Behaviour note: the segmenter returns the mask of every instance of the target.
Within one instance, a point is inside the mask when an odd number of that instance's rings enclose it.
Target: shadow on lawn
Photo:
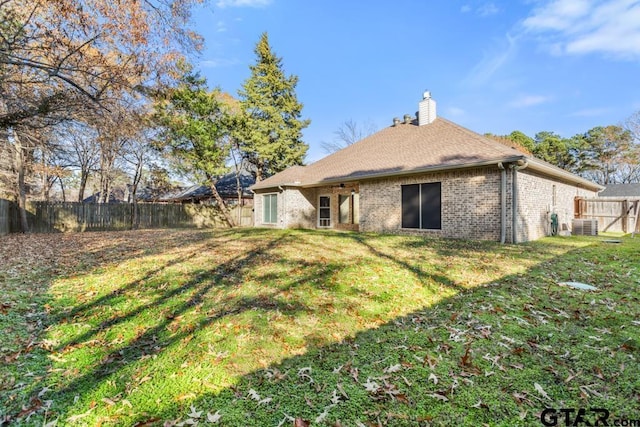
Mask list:
[[[206,251],[239,238],[248,239],[261,237],[267,230],[227,230],[223,231],[143,230],[119,232],[51,235],[47,234],[11,235],[2,237],[6,249],[12,252],[3,256],[5,262],[4,269],[18,268],[24,270],[23,260],[36,259],[37,274],[29,273],[26,269],[16,288],[20,290],[16,297],[24,300],[11,305],[3,305],[9,301],[5,296],[0,314],[7,314],[8,335],[15,341],[10,348],[4,340],[0,356],[8,369],[12,363],[19,363],[21,367],[18,371],[0,369],[0,425],[4,425],[3,417],[9,417],[12,412],[23,418],[42,407],[43,401],[33,393],[43,388],[47,382],[47,376],[42,374],[53,369],[50,353],[64,350],[69,347],[87,345],[97,333],[126,321],[141,313],[148,305],[121,316],[116,316],[58,346],[52,348],[48,342],[40,342],[43,338],[43,329],[49,325],[79,321],[90,316],[92,310],[110,306],[114,301],[165,270],[193,258],[199,252]],[[142,277],[105,295],[62,312],[46,314],[53,302],[49,292],[51,286],[56,280],[93,273],[111,265],[155,255],[174,252],[188,245],[196,248],[184,255],[178,255],[148,272]],[[184,307],[177,307],[176,315],[189,306],[196,305],[211,287],[218,284],[220,278],[216,272],[212,271],[194,278],[188,286],[193,288],[203,280],[211,279],[209,285],[199,288]],[[149,349],[149,343],[156,340],[155,336],[143,333],[131,346],[132,354],[146,354]],[[113,353],[89,375],[110,370],[109,361],[122,359],[122,355]],[[158,303],[166,302],[180,293],[178,289],[164,294],[153,302]],[[37,381],[15,388],[19,384],[22,370]],[[8,322],[17,317],[25,318],[14,325]],[[67,387],[68,391],[75,389],[77,380]],[[248,253],[246,257],[249,261],[254,254]],[[241,304],[250,305],[250,301],[244,300]],[[89,378],[83,374],[78,380]],[[32,397],[21,395],[28,392]],[[5,327],[0,320],[0,327]]]
[[[384,252],[367,241],[367,237],[359,234],[351,234],[348,236],[366,248],[374,256],[388,260],[400,267],[414,274],[417,280],[425,285],[429,279],[441,284],[455,289],[459,291],[463,289],[447,276],[443,274],[428,273],[418,264],[412,264],[391,254]],[[425,246],[429,245],[428,241],[421,240]],[[434,240],[430,243],[433,244]]]
[[[279,310],[290,315],[309,309],[302,304],[285,304],[262,298],[242,297],[222,301],[218,310],[210,311],[197,323],[176,333],[168,334],[168,328],[175,318],[179,318],[188,311],[202,304],[205,296],[215,288],[227,288],[236,286],[235,282],[228,281],[227,276],[233,274],[237,280],[241,277],[241,272],[250,266],[255,259],[268,253],[286,242],[291,237],[282,235],[262,246],[258,246],[225,263],[215,264],[209,271],[199,272],[184,283],[167,292],[163,292],[159,297],[119,316],[114,317],[68,342],[62,344],[61,349],[89,341],[100,332],[132,319],[149,309],[179,300],[179,304],[174,304],[164,318],[158,320],[155,326],[148,329],[123,346],[115,349],[105,356],[98,365],[78,376],[63,388],[56,391],[61,395],[74,395],[82,392],[88,381],[100,381],[117,372],[125,365],[135,362],[144,357],[157,354],[177,343],[199,330],[225,317],[235,315],[251,309],[270,310]],[[124,290],[130,289],[141,282],[137,280],[119,289]],[[92,304],[74,312],[77,317],[82,311],[91,309]],[[109,297],[99,301],[99,305],[109,304]],[[298,281],[305,282],[311,277],[303,277]],[[175,298],[190,294],[186,299]],[[180,262],[182,257],[175,261]],[[115,292],[119,295],[123,292]]]
[[[163,305],[178,296],[192,291],[196,291],[189,299],[182,304],[174,308],[165,320],[168,321],[183,314],[186,310],[202,303],[202,299],[213,287],[227,287],[233,284],[224,280],[226,276],[244,265],[249,264],[257,257],[282,244],[286,240],[285,236],[281,236],[264,246],[257,247],[226,263],[214,264],[214,268],[206,271],[199,272],[183,284],[166,292],[162,292],[160,296],[121,315],[116,315],[83,333],[77,336],[73,340],[59,344],[56,350],[60,351],[69,346],[73,346],[89,340],[99,332],[127,321],[141,314],[154,306]],[[198,248],[182,256],[173,259],[156,268],[151,270],[142,277],[116,289],[112,292],[94,300],[89,303],[80,305],[63,314],[58,321],[64,322],[70,318],[81,319],[86,316],[94,308],[108,305],[128,292],[142,285],[168,268],[190,260],[204,249]],[[151,330],[153,336],[167,326],[166,322]],[[226,242],[222,241],[213,246],[221,246]],[[213,245],[207,245],[207,249],[211,249]],[[210,319],[215,321],[215,315]]]
[[[548,407],[607,407],[614,417],[635,417],[639,408],[632,390],[621,391],[617,398],[608,396],[620,382],[632,384],[640,371],[637,364],[618,374],[618,365],[632,359],[633,349],[613,345],[620,337],[602,345],[605,352],[600,360],[598,348],[587,345],[588,350],[575,348],[577,342],[590,343],[590,325],[598,319],[614,330],[625,328],[624,313],[614,317],[604,307],[611,303],[610,294],[601,296],[602,302],[588,302],[582,292],[550,285],[544,281],[544,271],[558,269],[562,260],[536,254],[540,262],[522,274],[506,276],[464,292],[334,343],[312,346],[308,352],[245,375],[233,386],[186,403],[174,402],[151,418],[139,417],[138,422],[170,422],[177,412],[183,414],[176,422],[221,417],[221,425],[237,426],[254,425],[299,425],[307,424],[384,426],[459,425],[539,425],[539,412]],[[357,236],[350,236],[364,245],[373,253],[409,269],[419,279],[428,275],[418,268],[379,250]],[[623,299],[628,288],[610,290]],[[593,363],[595,372],[580,372]],[[523,277],[533,277],[522,287]],[[592,351],[593,355],[581,355],[581,351]],[[552,397],[544,398],[545,389]],[[559,249],[567,246],[549,244]]]
[[[481,317],[484,311],[508,312],[508,307],[498,307],[493,297],[497,294],[503,298],[518,291],[516,276],[501,277],[506,289],[486,285],[471,289],[461,287],[443,272],[432,274],[420,266],[377,247],[366,236],[347,234],[347,238],[356,242],[368,256],[384,260],[412,274],[418,282],[425,284],[432,281],[463,295],[441,300],[433,305],[391,320],[377,328],[365,330],[336,343],[329,343],[310,332],[306,338],[308,352],[242,376],[235,386],[187,400],[166,402],[159,413],[137,415],[135,422],[161,425],[179,413],[186,414],[190,407],[214,413],[221,410],[223,425],[246,425],[249,418],[254,425],[274,425],[283,420],[291,426],[291,417],[314,420],[326,413],[329,420],[336,411],[344,425],[355,425],[356,421],[373,422],[381,420],[392,425],[418,425],[442,411],[448,423],[489,422],[501,416],[517,414],[521,408],[510,398],[513,393],[523,393],[516,381],[504,384],[491,376],[483,377],[477,369],[492,366],[482,359],[482,323],[472,322],[472,317]],[[77,375],[47,398],[60,401],[83,400],[92,394],[98,384],[117,379],[128,365],[147,358],[159,356],[166,350],[189,340],[220,320],[248,312],[277,313],[292,317],[317,313],[324,308],[289,295],[300,286],[332,292],[332,279],[350,267],[346,261],[323,259],[305,262],[277,258],[277,251],[285,245],[295,246],[300,236],[324,236],[319,232],[282,232],[267,240],[260,240],[261,230],[223,232],[221,243],[205,243],[197,251],[206,250],[207,245],[219,246],[229,239],[241,238],[252,242],[251,246],[226,262],[214,263],[210,269],[191,273],[180,286],[158,292],[156,297],[126,312],[114,316],[61,344],[57,350],[64,353],[66,349],[89,342],[104,331],[126,323],[153,307],[166,306],[165,315],[125,344],[112,349],[87,371]],[[281,283],[255,296],[227,294],[193,323],[183,328],[172,329],[174,320],[203,305],[211,292],[217,289],[232,291],[238,289],[254,267],[265,259],[277,264],[282,270],[266,272],[255,279],[267,283]],[[108,306],[130,291],[168,268],[191,259],[197,253],[189,252],[162,265],[111,293],[59,315],[59,319],[82,319],[98,307]],[[466,379],[489,389],[487,398],[496,402],[495,406],[472,408],[475,402],[467,402],[455,412],[447,412],[437,405],[439,395],[451,400],[457,387],[464,388]],[[462,361],[469,355],[468,366],[453,363],[438,373],[441,383],[435,384],[429,379],[430,363],[427,354],[437,358],[439,354],[446,354],[445,360]],[[523,352],[535,356],[543,330],[522,327]],[[542,293],[542,288],[527,289],[518,304],[530,304],[535,292]],[[434,240],[435,250],[451,256],[451,244]],[[368,377],[380,386],[374,393],[365,389]],[[408,242],[409,249],[420,249],[422,239]],[[468,328],[468,336],[460,341],[450,339]],[[567,363],[554,353],[551,364]],[[546,297],[550,303],[561,294],[555,291]],[[470,312],[468,319],[457,319],[458,313]],[[517,364],[521,355],[505,355]],[[537,262],[549,260],[549,256],[539,255]]]

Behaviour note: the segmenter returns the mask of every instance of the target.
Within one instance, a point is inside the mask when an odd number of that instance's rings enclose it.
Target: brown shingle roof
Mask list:
[[[490,164],[527,158],[522,152],[480,135],[443,118],[438,118],[429,125],[418,126],[416,121],[410,124],[400,124],[386,128],[362,140],[324,158],[308,166],[288,169],[256,184],[253,189],[273,188],[282,185],[311,186],[385,176],[409,174],[423,171],[470,167],[475,165]]]

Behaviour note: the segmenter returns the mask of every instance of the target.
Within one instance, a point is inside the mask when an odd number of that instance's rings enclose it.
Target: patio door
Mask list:
[[[331,228],[331,201],[330,196],[320,196],[318,204],[318,227],[323,228]]]

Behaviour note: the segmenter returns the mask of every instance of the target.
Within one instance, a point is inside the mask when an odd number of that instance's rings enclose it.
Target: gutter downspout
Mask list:
[[[505,244],[506,238],[506,220],[507,222],[506,213],[506,170],[502,162],[499,162],[497,165],[501,172],[500,199],[501,224],[500,239],[500,244]]]
[[[279,191],[282,196],[282,211],[281,228],[287,228],[287,221],[286,214],[287,216],[286,205],[286,197],[284,189],[282,185],[278,186]]]
[[[518,198],[517,172],[524,169],[529,165],[527,161],[523,160],[519,160],[516,164],[511,164],[510,167],[512,170],[513,177],[512,178],[512,243],[517,245],[517,220]]]

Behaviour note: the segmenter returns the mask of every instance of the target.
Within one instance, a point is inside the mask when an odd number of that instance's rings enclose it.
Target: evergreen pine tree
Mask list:
[[[296,75],[286,76],[282,67],[282,59],[276,56],[270,47],[267,33],[263,33],[255,49],[257,60],[255,65],[250,66],[251,75],[244,83],[239,93],[243,112],[243,120],[236,124],[236,137],[247,161],[255,167],[256,180],[259,181],[292,165],[301,165],[308,149],[308,145],[302,141],[302,130],[309,125],[310,121],[301,119],[302,104],[297,100],[295,89],[299,79]]]
[[[217,179],[228,171],[226,164],[231,146],[228,141],[230,116],[219,88],[209,92],[205,79],[192,72],[190,66],[185,66],[186,70],[177,87],[168,90],[160,96],[155,105],[155,119],[163,126],[162,138],[157,141],[156,147],[170,153],[179,169],[190,174],[208,185],[229,226],[234,227],[234,221],[224,201],[216,189]]]

